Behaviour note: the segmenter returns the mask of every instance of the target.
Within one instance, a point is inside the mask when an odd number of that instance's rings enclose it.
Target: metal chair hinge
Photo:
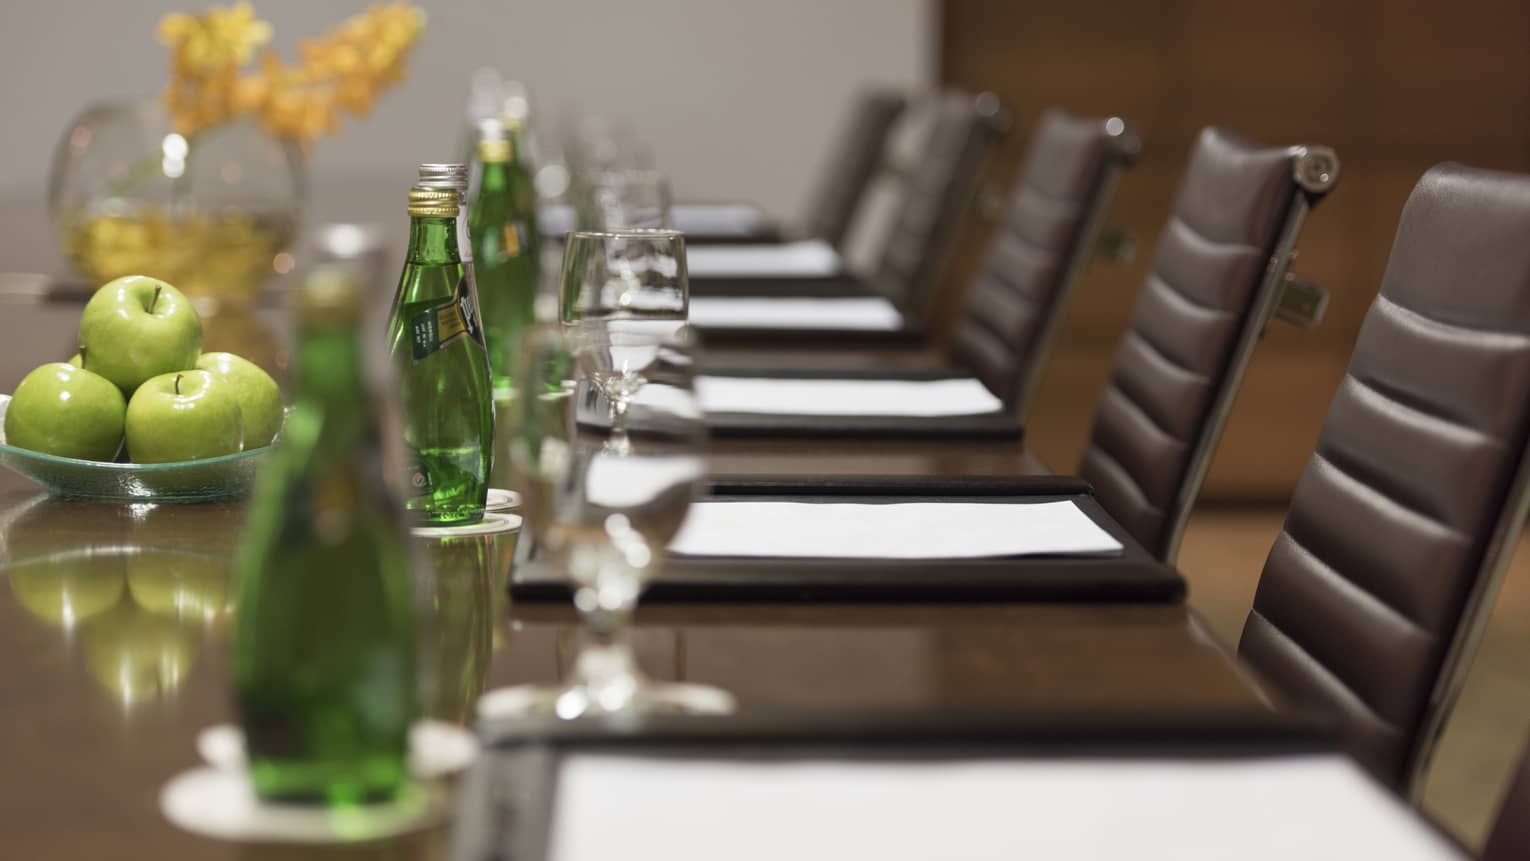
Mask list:
[[[1276,307],[1275,315],[1278,319],[1304,329],[1310,329],[1319,325],[1324,317],[1329,301],[1329,296],[1326,290],[1314,283],[1298,279],[1294,275],[1286,273]]]
[[[973,198],[973,209],[975,213],[981,220],[989,222],[999,222],[1005,214],[1008,202],[1007,197],[1001,189],[990,183],[984,183],[977,191]]]
[[[1136,239],[1128,230],[1118,226],[1108,226],[1101,229],[1096,239],[1094,251],[1094,256],[1098,259],[1113,265],[1122,266],[1129,264],[1135,257]]]

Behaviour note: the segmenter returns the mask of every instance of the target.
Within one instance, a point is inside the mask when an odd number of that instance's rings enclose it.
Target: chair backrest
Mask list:
[[[1054,109],[1044,113],[1033,136],[1003,220],[991,240],[983,263],[968,291],[964,309],[950,340],[951,355],[1015,410],[1023,410],[1059,326],[1068,293],[1089,262],[1119,177],[1140,151],[1140,141],[1121,119],[1085,119]]]
[[[1497,816],[1480,856],[1481,861],[1522,861],[1530,857],[1530,745],[1527,745],[1520,758],[1518,766],[1499,808]]]
[[[1363,321],[1347,373],[1334,397],[1313,455],[1298,482],[1285,523],[1267,559],[1240,643],[1239,654],[1299,702],[1325,708],[1343,721],[1356,756],[1380,778],[1399,788],[1414,786],[1460,684],[1526,512],[1525,449],[1530,436],[1530,178],[1443,164],[1426,173],[1407,200],[1380,291]]]
[[[825,241],[837,247],[844,242],[868,189],[882,167],[884,150],[892,128],[904,110],[907,100],[902,94],[889,91],[868,91],[859,98],[813,197],[804,226],[808,235]]]
[[[871,283],[913,319],[924,319],[962,218],[972,201],[992,151],[1008,128],[1008,116],[992,93],[972,94],[950,91],[936,95],[935,117],[915,164],[907,166],[902,199],[872,275]]]
[[[1117,354],[1112,377],[1101,399],[1080,469],[1107,511],[1155,556],[1172,564],[1184,528],[1252,352],[1277,303],[1305,213],[1337,182],[1338,163],[1331,150],[1321,147],[1266,148],[1253,145],[1222,129],[1206,128],[1194,146],[1171,217],[1158,242],[1153,266],[1137,299],[1131,323]]]

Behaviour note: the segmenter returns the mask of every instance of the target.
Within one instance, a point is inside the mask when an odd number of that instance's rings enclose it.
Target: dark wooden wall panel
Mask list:
[[[1028,131],[1044,108],[1055,104],[1080,114],[1119,115],[1133,122],[1146,139],[1145,157],[1122,183],[1112,218],[1138,237],[1139,257],[1126,267],[1093,266],[1077,290],[1054,361],[1044,377],[1029,423],[1031,444],[1057,469],[1075,466],[1093,409],[1195,134],[1205,124],[1223,125],[1268,144],[1322,143],[1335,147],[1344,165],[1339,188],[1307,221],[1296,269],[1327,287],[1334,296],[1328,320],[1313,333],[1275,325],[1256,356],[1208,484],[1207,498],[1283,500],[1307,458],[1365,309],[1379,285],[1400,209],[1412,185],[1429,165],[1448,160],[1509,170],[1530,170],[1530,4],[1521,0],[1289,0],[1280,3],[1203,0],[1043,3],[945,0],[941,9],[943,83],[998,93],[1017,121],[994,166],[993,182],[1007,186],[1024,149]],[[986,225],[974,223],[965,231],[944,299],[954,305],[986,240]]]

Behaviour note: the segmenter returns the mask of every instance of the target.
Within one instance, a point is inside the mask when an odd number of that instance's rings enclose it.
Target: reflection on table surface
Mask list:
[[[195,763],[194,733],[231,717],[225,648],[232,615],[231,560],[244,510],[237,502],[190,505],[118,505],[45,499],[8,474],[0,478],[0,553],[8,585],[0,594],[0,651],[9,662],[0,679],[0,711],[11,734],[2,746],[9,766],[0,782],[0,800],[20,824],[7,838],[20,857],[430,857],[441,850],[439,834],[338,854],[226,846],[175,831],[159,816],[155,795],[166,778]],[[920,708],[995,703],[1034,709],[1233,712],[1264,709],[1259,696],[1220,649],[1200,636],[1183,607],[1046,605],[865,606],[861,605],[649,605],[640,610],[636,643],[644,668],[657,678],[712,683],[734,692],[745,709]],[[487,686],[558,679],[566,670],[576,631],[573,611],[559,604],[503,604],[501,583],[453,577],[462,571],[504,573],[461,547],[436,556],[443,565],[430,589],[432,623],[426,626],[436,688],[425,693],[430,710],[446,719],[467,720],[472,699]],[[79,830],[58,821],[64,814],[91,827]]]
[[[233,531],[226,528],[234,514],[231,506],[179,506],[84,504],[36,497],[6,509],[0,527],[0,539],[10,592],[16,604],[42,626],[56,630],[67,645],[78,650],[85,671],[105,694],[127,710],[175,691],[195,663],[207,635],[226,623],[230,608],[230,571]]]
[[[158,814],[156,795],[166,779],[197,762],[192,740],[199,729],[232,719],[226,643],[233,618],[232,558],[244,514],[242,504],[122,505],[40,499],[35,488],[9,472],[0,474],[0,557],[7,583],[0,591],[0,717],[8,733],[1,745],[0,809],[7,810],[6,854],[31,858],[430,858],[443,852],[440,833],[346,851],[236,847],[179,833]],[[1027,708],[1113,709],[1132,714],[1163,710],[1234,711],[1266,708],[1258,694],[1220,649],[1201,637],[1182,606],[972,605],[936,606],[646,605],[639,610],[635,641],[644,669],[657,678],[710,683],[734,692],[744,709],[910,708],[999,703]],[[504,602],[503,569],[471,547],[440,548],[435,582],[427,583],[425,702],[433,715],[467,721],[473,700],[485,687],[558,680],[566,671],[576,632],[571,607]],[[1014,441],[979,445],[725,440],[712,446],[711,469],[728,474],[888,473],[895,474],[1020,474],[1045,470]],[[0,389],[7,389],[36,363],[68,352],[78,320],[77,304],[12,304],[0,319]]]

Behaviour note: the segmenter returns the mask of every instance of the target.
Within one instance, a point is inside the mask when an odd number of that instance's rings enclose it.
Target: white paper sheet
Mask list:
[[[1003,403],[976,379],[968,378],[925,380],[794,379],[761,377],[728,377],[703,375],[696,379],[696,390],[704,410],[710,413],[737,413],[802,415],[928,417],[988,414],[1004,410]]]
[[[693,278],[762,277],[802,278],[835,276],[843,271],[843,262],[832,246],[820,240],[803,240],[779,244],[739,245],[697,245],[687,247],[688,274]]]
[[[593,456],[585,476],[585,497],[594,504],[611,508],[626,508],[644,505],[684,484],[695,484],[699,487],[706,475],[705,459],[699,455],[621,455],[601,451]]]
[[[1118,555],[1124,547],[1069,500],[1032,503],[893,503],[885,504],[765,501],[700,502],[693,504],[681,529],[669,546],[672,553],[695,556],[908,559],[954,559],[995,558],[1042,554]]]
[[[898,331],[904,327],[903,317],[890,301],[879,297],[807,298],[784,297],[770,298],[701,296],[689,299],[689,323],[701,328],[724,329],[828,329],[874,331]]]
[[[764,762],[670,759],[578,754],[564,762],[558,779],[549,857],[555,861],[718,861],[780,861],[784,859],[874,859],[881,861],[1068,859],[1314,861],[1458,859],[1466,857],[1343,756],[1318,755],[1232,760],[1002,760],[927,762]]]
[[[684,232],[711,235],[734,235],[745,236],[757,233],[769,227],[769,220],[761,210],[749,204],[679,204],[671,207],[671,217],[675,228]],[[538,215],[539,225],[542,235],[560,237],[567,232],[574,229],[575,219],[572,207],[559,204],[540,207]]]
[[[769,220],[760,209],[748,204],[675,204],[670,210],[675,227],[683,232],[717,236],[736,235],[744,236],[757,233],[769,227]]]

